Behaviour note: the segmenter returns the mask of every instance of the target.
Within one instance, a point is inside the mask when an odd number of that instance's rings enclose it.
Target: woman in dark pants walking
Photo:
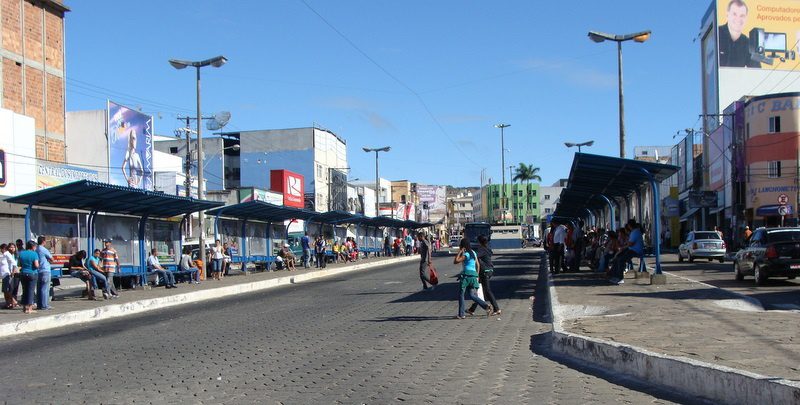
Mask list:
[[[480,265],[479,276],[479,281],[482,287],[484,297],[486,301],[490,303],[494,311],[492,315],[501,315],[501,310],[491,289],[490,283],[490,279],[493,275],[493,264],[491,260],[493,252],[488,246],[488,238],[484,235],[478,236],[478,241],[480,245],[475,251]],[[467,312],[472,316],[478,305],[477,303],[473,303]]]

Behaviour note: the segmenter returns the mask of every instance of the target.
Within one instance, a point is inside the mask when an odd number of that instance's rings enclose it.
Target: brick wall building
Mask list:
[[[59,0],[0,0],[0,56],[2,60],[0,67],[0,94],[0,107],[31,117],[35,120],[36,147],[36,158],[50,161],[65,162],[65,117],[64,14],[70,10]]]

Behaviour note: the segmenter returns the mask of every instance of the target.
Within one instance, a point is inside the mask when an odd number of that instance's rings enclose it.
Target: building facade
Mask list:
[[[329,130],[313,127],[246,131],[221,133],[222,138],[240,145],[239,151],[226,151],[224,178],[226,188],[251,187],[270,189],[270,170],[288,170],[302,175],[305,179],[306,208],[322,212],[328,210],[332,197],[333,183],[342,176],[337,175],[348,171],[346,141]],[[346,179],[341,188],[343,204],[347,202]]]
[[[507,203],[501,205],[501,185],[495,184],[488,185],[483,188],[482,192],[485,196],[485,202],[483,208],[484,217],[488,219],[493,223],[538,224],[541,218],[539,206],[539,183],[531,183],[527,184],[505,184],[505,192]]]

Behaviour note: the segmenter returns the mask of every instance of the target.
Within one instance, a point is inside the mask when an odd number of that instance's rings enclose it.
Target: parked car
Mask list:
[[[762,285],[770,277],[778,276],[793,279],[800,275],[800,228],[758,228],[751,236],[748,246],[738,252],[735,257],[733,266],[736,281],[742,281],[747,274],[754,276],[756,285]]]
[[[705,258],[709,261],[716,259],[721,263],[724,263],[726,251],[726,245],[719,234],[714,231],[690,231],[684,243],[679,246],[678,253],[678,261],[682,263],[685,257],[691,263],[697,258]]]
[[[541,247],[542,245],[542,241],[540,238],[536,237],[531,237],[526,240],[527,244],[527,246],[537,247]]]

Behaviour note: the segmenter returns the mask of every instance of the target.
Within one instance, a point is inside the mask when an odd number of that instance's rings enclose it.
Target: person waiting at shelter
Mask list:
[[[103,295],[104,299],[108,299],[118,297],[111,294],[111,289],[112,285],[108,280],[102,271],[102,266],[101,253],[100,249],[95,249],[92,255],[88,257],[85,263],[88,270],[92,276],[92,280],[91,280],[93,288],[97,289],[101,284],[103,289]]]
[[[326,256],[326,242],[322,235],[317,235],[316,240],[314,246],[315,253],[317,257],[316,268],[326,268],[327,263]]]
[[[164,279],[165,288],[167,289],[176,288],[174,276],[171,271],[165,269],[160,263],[158,256],[157,248],[153,248],[147,260],[147,268],[148,272],[152,272],[157,274],[159,278],[155,281],[158,285],[160,279]]]
[[[0,278],[2,278],[2,289],[5,301],[4,309],[12,309],[16,307],[16,301],[14,296],[12,296],[13,286],[12,280],[15,278],[17,269],[17,262],[12,253],[9,252],[9,245],[5,244],[0,244]],[[11,244],[10,247],[15,248],[15,245]]]
[[[614,284],[624,284],[624,271],[626,264],[635,257],[643,257],[644,247],[644,243],[640,225],[635,220],[631,219],[628,223],[631,229],[630,236],[629,235],[627,245],[621,245],[621,248],[615,260],[614,266],[609,281]]]
[[[68,262],[69,271],[71,276],[79,279],[85,283],[86,293],[88,300],[96,300],[95,293],[92,282],[92,276],[88,269],[84,264],[87,254],[85,250],[81,250],[71,256]]]
[[[35,292],[38,275],[39,261],[39,256],[35,251],[37,245],[35,241],[30,240],[25,244],[26,249],[19,254],[20,282],[22,289],[22,299],[23,313],[28,314],[33,313],[33,306],[35,299]]]
[[[188,246],[184,246],[181,257],[179,263],[179,267],[180,271],[186,273],[190,275],[190,282],[193,282],[195,284],[200,284],[200,273],[199,268],[195,265],[190,256],[191,250]]]
[[[396,257],[401,255],[401,239],[399,238],[395,238],[393,244],[393,255]]]
[[[104,273],[107,279],[110,292],[113,298],[119,298],[115,287],[114,280],[115,275],[120,265],[119,259],[116,250],[112,247],[112,242],[109,240],[104,243],[104,249],[101,253],[103,273]]]
[[[278,255],[284,263],[288,271],[296,270],[295,264],[296,258],[292,251],[289,248],[289,244],[284,244],[283,248],[279,251]]]

